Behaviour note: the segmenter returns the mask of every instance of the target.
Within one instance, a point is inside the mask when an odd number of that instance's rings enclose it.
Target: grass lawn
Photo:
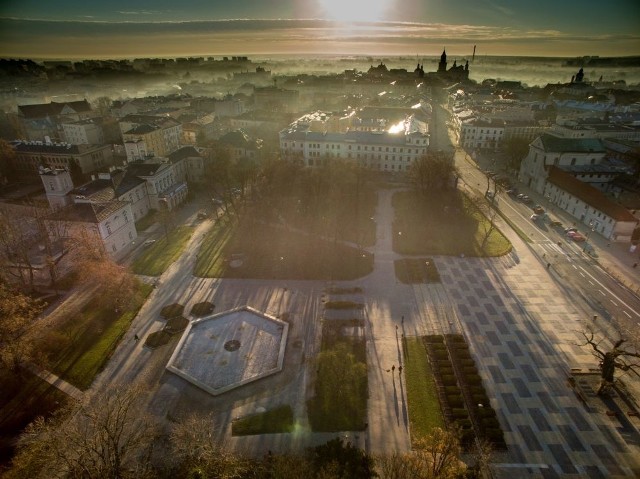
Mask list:
[[[428,283],[440,283],[440,277],[439,273],[432,258],[406,258],[394,261],[394,267],[396,276],[399,281],[405,284]]]
[[[340,334],[342,322],[327,321],[324,326],[320,353],[317,360],[317,370],[315,386],[315,396],[307,404],[310,424],[313,431],[318,432],[328,432],[364,430],[367,416],[368,385],[365,344],[364,340],[345,337]]]
[[[292,432],[294,426],[293,417],[293,411],[289,405],[284,405],[274,409],[261,413],[238,419],[232,422],[232,435],[237,436],[267,434],[284,433],[288,433]]]
[[[80,389],[85,390],[91,385],[95,376],[103,367],[117,346],[121,338],[129,328],[133,319],[154,287],[150,285],[139,283],[140,290],[138,299],[132,308],[120,314],[115,313],[111,308],[107,309],[96,305],[93,301],[89,302],[78,314],[70,318],[56,333],[61,337],[71,339],[63,343],[63,347],[53,349],[49,355],[49,361],[53,372]]]
[[[193,232],[193,228],[185,226],[179,226],[171,231],[168,236],[168,241],[164,235],[135,259],[132,269],[137,274],[152,276],[160,276],[181,254],[186,243],[190,238]]]
[[[206,236],[200,251],[195,273],[198,277],[224,277],[231,278],[329,280],[352,280],[369,274],[373,267],[373,255],[332,241],[325,241],[312,236],[265,224],[247,219],[236,225],[216,227]],[[234,265],[234,254],[241,258],[238,265]]]
[[[395,215],[392,234],[394,250],[398,253],[420,255],[425,254],[436,255],[487,257],[503,255],[511,251],[512,245],[497,228],[493,230],[483,250],[484,227],[488,222],[487,218],[473,209],[470,200],[458,190],[448,190],[427,197],[411,190],[394,194],[393,201]]]
[[[428,360],[426,351],[420,339],[416,337],[406,337],[404,344],[404,370],[406,382],[408,408],[412,439],[428,435],[434,427],[443,427],[444,423],[440,406],[436,391],[436,386]]]

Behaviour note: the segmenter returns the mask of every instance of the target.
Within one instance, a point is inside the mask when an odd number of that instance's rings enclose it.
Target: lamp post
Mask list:
[[[588,231],[586,237],[585,241],[585,245],[583,249],[583,252],[585,252],[587,248],[590,235],[594,232],[598,222],[596,221],[594,222],[593,220],[589,222],[590,231]]]

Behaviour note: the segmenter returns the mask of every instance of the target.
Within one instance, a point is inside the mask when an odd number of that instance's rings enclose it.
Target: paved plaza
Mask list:
[[[637,418],[611,417],[596,408],[586,408],[567,383],[572,370],[598,367],[588,349],[577,346],[587,313],[567,298],[546,269],[519,238],[504,225],[500,226],[515,246],[512,253],[493,259],[433,257],[443,282],[439,284],[401,284],[395,278],[394,261],[402,257],[391,250],[392,190],[381,189],[376,213],[377,243],[370,251],[375,254],[374,271],[367,277],[335,286],[363,288],[357,300],[362,301],[369,376],[368,429],[362,432],[346,432],[339,434],[372,453],[410,450],[410,436],[404,379],[396,368],[404,361],[398,334],[410,336],[456,332],[465,335],[505,434],[508,451],[495,456],[495,477],[637,477],[640,472]],[[151,351],[133,341],[124,341],[95,387],[119,380],[130,380],[145,371],[157,380],[152,412],[162,418],[195,407],[216,412],[216,430],[231,448],[258,454],[298,450],[327,441],[337,434],[314,434],[309,431],[305,403],[312,393],[313,361],[320,345],[321,319],[326,316],[322,305],[330,296],[325,293],[330,284],[320,281],[288,281],[203,279],[190,276],[202,235],[196,234],[184,255],[161,277],[158,286],[134,322],[134,331],[143,336],[163,328],[159,312],[163,304],[180,303],[189,311],[194,304],[209,300],[219,312],[247,305],[277,318],[285,314],[290,327],[282,371],[261,380],[214,397],[174,375],[163,372],[174,349]],[[282,405],[290,404],[294,412],[296,433],[238,437],[230,436],[231,419]]]

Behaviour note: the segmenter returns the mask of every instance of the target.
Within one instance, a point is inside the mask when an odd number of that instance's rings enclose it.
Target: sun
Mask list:
[[[390,0],[318,0],[325,14],[328,19],[345,22],[368,21],[377,21],[384,20],[388,11]]]

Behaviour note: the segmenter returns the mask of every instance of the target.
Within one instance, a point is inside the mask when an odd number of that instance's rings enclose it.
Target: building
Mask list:
[[[218,141],[219,145],[226,149],[229,153],[231,160],[236,161],[242,159],[250,159],[254,160],[259,159],[262,145],[261,140],[252,139],[243,130],[236,130],[223,135]]]
[[[459,142],[463,148],[471,150],[498,150],[505,135],[505,122],[502,120],[496,120],[490,121],[478,119],[473,119],[461,124],[460,137]]]
[[[593,186],[578,179],[571,174],[555,166],[550,166],[548,180],[545,184],[543,193],[553,204],[567,212],[583,224],[610,240],[621,242],[630,242],[634,231],[638,225],[639,221],[630,211],[610,199],[601,191]]]
[[[68,143],[77,145],[82,144],[102,144],[106,142],[101,119],[97,118],[90,118],[68,123],[62,123],[64,141]]]
[[[18,141],[12,143],[15,155],[12,161],[12,166],[18,177],[24,181],[37,180],[41,166],[53,169],[69,169],[77,179],[78,174],[87,175],[111,165],[114,159],[110,145],[74,145],[67,143],[26,142]]]
[[[577,166],[596,165],[602,163],[607,152],[601,140],[590,138],[579,139],[569,138],[561,138],[548,133],[544,133],[530,144],[529,152],[522,162],[519,173],[519,180],[540,194],[544,191],[550,166],[556,166],[562,168]]]
[[[112,195],[106,194],[103,185],[89,184],[79,192],[91,190],[91,194],[84,195],[73,189],[73,185],[69,171],[65,169],[53,169],[43,168],[40,172],[40,176],[53,212],[48,219],[57,222],[62,221],[68,224],[70,233],[79,237],[87,234],[100,240],[107,252],[116,259],[120,258],[131,246],[137,237],[137,232],[135,226],[135,216],[132,211],[130,202],[116,199]]]
[[[323,165],[329,158],[339,158],[355,162],[365,167],[379,171],[408,171],[415,160],[425,155],[429,145],[429,137],[423,124],[410,117],[384,131],[360,131],[349,129],[348,125],[353,119],[348,115],[337,116],[320,112],[316,112],[302,117],[280,133],[280,150],[283,158],[302,160],[306,166],[314,167]]]
[[[62,124],[73,122],[94,117],[100,114],[93,111],[86,99],[80,101],[60,102],[52,102],[44,104],[19,105],[17,114],[9,114],[9,120],[14,130],[15,138],[32,141],[46,141],[59,142],[65,140]]]
[[[196,145],[201,142],[213,139],[215,132],[215,114],[208,114],[182,123],[182,142],[186,145]]]
[[[296,113],[299,112],[299,91],[284,89],[273,86],[267,87],[255,88],[254,93],[254,108],[257,110],[266,110],[276,112]]]
[[[178,148],[182,137],[182,126],[180,122],[172,118],[164,116],[142,115],[128,115],[119,121],[128,162],[143,160],[149,157],[156,156],[164,157]]]

